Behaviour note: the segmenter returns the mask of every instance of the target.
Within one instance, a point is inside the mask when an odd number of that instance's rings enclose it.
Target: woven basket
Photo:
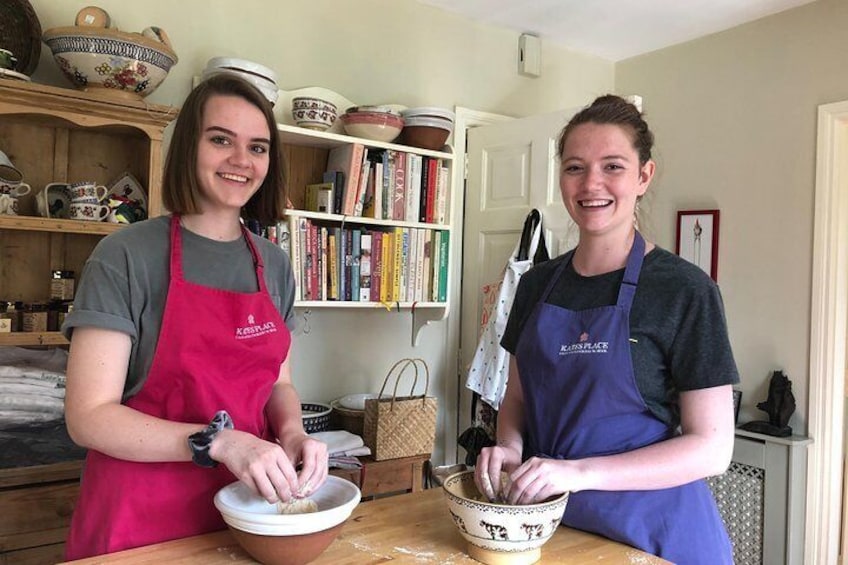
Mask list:
[[[400,360],[391,367],[385,379],[378,398],[365,400],[365,415],[363,428],[365,445],[371,449],[373,458],[377,461],[432,453],[434,444],[438,405],[437,399],[427,395],[429,384],[429,369],[425,361],[419,358],[406,358]],[[414,375],[408,396],[398,396],[398,385],[407,368],[412,369],[409,373]],[[419,364],[423,368],[424,388],[422,395],[414,395],[414,391],[419,375]],[[383,396],[390,381],[394,375],[394,385],[390,396]]]
[[[30,76],[40,61],[42,28],[35,12],[28,0],[1,0],[0,5],[0,48],[10,50],[17,59],[14,71]]]
[[[331,404],[333,411],[331,415],[331,424],[334,429],[339,429],[344,430],[359,436],[363,436],[363,428],[365,411],[349,409],[344,407],[339,404],[339,399],[335,399]]]
[[[313,402],[308,403],[301,403],[302,418],[304,429],[307,433],[312,433],[326,431],[329,429],[330,418],[333,408],[328,404]]]

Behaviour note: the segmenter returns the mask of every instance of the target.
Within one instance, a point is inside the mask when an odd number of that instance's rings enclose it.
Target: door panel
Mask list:
[[[469,129],[467,139],[468,175],[466,187],[463,245],[461,320],[461,368],[459,430],[464,430],[470,422],[470,392],[465,387],[467,372],[477,346],[481,316],[481,289],[484,284],[497,282],[510,255],[519,239],[525,218],[533,208],[537,208],[544,218],[546,242],[552,257],[576,244],[577,232],[561,202],[558,185],[558,161],[556,150],[558,134],[578,108]]]

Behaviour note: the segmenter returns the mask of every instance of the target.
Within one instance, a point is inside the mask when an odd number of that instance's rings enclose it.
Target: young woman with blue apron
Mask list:
[[[546,299],[571,259],[570,253],[556,271],[526,324],[517,345],[515,357],[519,371],[524,400],[525,455],[571,460],[626,452],[669,439],[674,432],[649,411],[636,384],[630,348],[630,310],[636,290],[645,250],[645,241],[636,231],[615,305],[576,311],[546,303]],[[568,526],[597,533],[681,564],[719,565],[732,563],[732,548],[710,490],[703,479],[677,487],[655,490],[629,491],[584,491],[571,493],[562,523]]]

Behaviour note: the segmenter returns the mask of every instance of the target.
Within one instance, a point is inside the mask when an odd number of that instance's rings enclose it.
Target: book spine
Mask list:
[[[406,158],[407,154],[403,152],[395,152],[395,170],[393,196],[392,220],[403,221],[405,217],[405,203],[406,181]]]
[[[421,161],[421,156],[414,154],[407,154],[406,181],[405,204],[406,204],[404,220],[408,222],[418,222],[418,210],[420,203]]]
[[[395,228],[393,242],[393,270],[392,293],[391,301],[401,301],[401,277],[403,253],[403,228]]]
[[[381,301],[383,271],[382,252],[382,242],[383,232],[379,231],[374,231],[372,235],[371,270],[371,301]]]
[[[447,302],[447,285],[450,232],[446,231],[441,231],[440,252],[439,289],[438,302]]]
[[[361,255],[361,232],[359,228],[355,228],[350,231],[351,235],[351,275],[350,279],[351,283],[351,301],[359,301],[360,297],[360,281]]]
[[[295,300],[303,300],[302,289],[301,274],[303,266],[302,262],[299,235],[299,219],[292,215],[288,216],[290,247],[290,256],[294,282],[295,282]]]
[[[359,278],[359,301],[368,302],[371,300],[372,277],[372,234],[365,232],[361,234],[360,241]]]
[[[431,269],[432,285],[430,300],[434,302],[438,302],[439,290],[440,253],[441,239],[441,233],[443,232],[437,230],[433,232],[432,255],[431,259],[432,265]]]
[[[312,291],[312,300],[321,300],[320,289],[320,271],[321,267],[320,260],[320,251],[319,230],[316,224],[310,222],[310,231],[312,262],[312,268],[310,274],[310,284]]]
[[[370,176],[371,166],[371,162],[367,158],[367,151],[361,165],[355,205],[353,214],[359,217],[363,216],[368,203],[368,181]]]
[[[433,158],[429,158],[427,164],[428,173],[427,178],[426,201],[424,205],[426,209],[423,221],[427,223],[434,223],[436,215],[436,202],[438,187],[437,189],[439,170],[440,160]]]
[[[382,153],[382,166],[383,176],[381,180],[382,194],[382,200],[381,219],[391,219],[392,199],[391,197],[393,185],[393,171],[392,167],[394,159],[392,155],[395,151],[391,150],[387,150]]]
[[[425,230],[424,234],[423,255],[424,253],[423,268],[422,295],[424,301],[430,301],[432,294],[432,252],[433,234],[432,230]]]
[[[338,228],[331,228],[331,231],[328,235],[329,279],[329,293],[328,297],[332,300],[338,300],[338,251],[337,247],[338,235]]]
[[[382,188],[384,175],[383,170],[383,161],[378,161],[374,163],[371,177],[369,179],[371,184],[373,197],[373,205],[369,217],[376,219],[382,219],[383,215],[383,192]]]
[[[426,222],[427,212],[428,185],[429,179],[429,164],[432,158],[425,156],[422,159],[419,195],[418,212],[416,221],[421,222]]]
[[[328,259],[328,229],[322,226],[320,229],[320,262],[321,266],[320,279],[320,300],[328,300],[328,267],[327,263]]]
[[[425,269],[424,269],[426,260],[425,253],[426,232],[430,230],[417,229],[416,244],[416,262],[414,266],[415,270],[415,284],[414,299],[417,301],[425,301],[424,289]]]
[[[347,250],[347,240],[345,236],[348,230],[339,229],[339,238],[336,243],[339,253],[339,300],[345,300],[345,293],[347,290],[347,282],[345,279],[345,256],[350,256]]]
[[[343,214],[348,215],[355,215],[355,211],[358,195],[358,191],[365,150],[364,146],[355,142],[352,146],[352,151],[349,170],[345,183],[345,193]]]
[[[381,291],[380,298],[381,302],[391,302],[393,299],[394,271],[394,235],[393,231],[388,231],[383,234],[382,238],[382,272]]]
[[[449,180],[449,168],[442,163],[440,163],[438,170],[436,195],[437,194],[435,207],[436,209],[434,221],[438,224],[445,225],[447,222],[447,208]]]
[[[409,247],[407,265],[408,263],[408,276],[406,288],[406,300],[411,302],[417,300],[415,295],[417,270],[419,258],[418,255],[418,246],[417,244],[419,232],[418,228],[409,228]]]

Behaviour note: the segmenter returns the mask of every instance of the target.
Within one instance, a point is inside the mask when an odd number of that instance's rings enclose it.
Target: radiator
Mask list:
[[[732,541],[736,565],[803,565],[807,446],[812,440],[798,436],[778,438],[737,429],[732,462],[725,474],[707,479],[716,500],[721,515]]]

